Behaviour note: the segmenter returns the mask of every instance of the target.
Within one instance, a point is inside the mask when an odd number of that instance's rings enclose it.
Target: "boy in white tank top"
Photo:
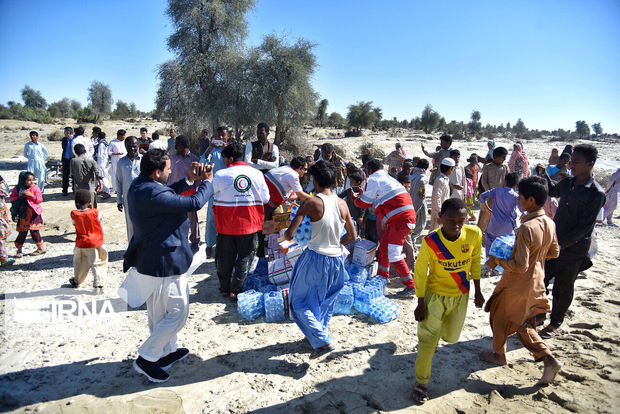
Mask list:
[[[312,178],[317,196],[306,199],[301,206],[284,236],[288,240],[292,240],[296,230],[305,216],[311,216],[312,230],[310,243],[295,265],[291,279],[290,290],[291,313],[294,320],[315,350],[309,358],[316,358],[334,349],[327,328],[328,323],[332,316],[334,304],[340,290],[344,286],[345,270],[343,252],[343,246],[355,240],[357,236],[346,202],[329,189],[335,185],[336,171],[332,163],[321,160],[312,166],[309,172]],[[341,239],[342,228],[346,228],[346,233]]]

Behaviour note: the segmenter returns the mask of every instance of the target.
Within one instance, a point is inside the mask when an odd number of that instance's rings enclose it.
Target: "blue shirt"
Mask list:
[[[204,153],[201,155],[200,160],[201,163],[205,163],[214,164],[213,169],[213,173],[216,173],[217,171],[226,167],[222,154],[222,148],[216,147],[212,149],[209,155],[205,159]]]
[[[73,158],[72,145],[73,137],[69,138],[67,138],[67,143],[65,148],[63,152],[63,158],[68,159],[69,159]]]
[[[488,198],[493,198],[492,214],[486,232],[493,236],[499,236],[508,234],[512,232],[516,226],[517,211],[519,194],[513,188],[501,187],[497,187],[480,195],[480,202],[486,202]]]

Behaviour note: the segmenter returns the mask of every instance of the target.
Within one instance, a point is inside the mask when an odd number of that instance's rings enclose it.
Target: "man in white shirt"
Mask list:
[[[441,211],[441,206],[446,199],[450,198],[450,192],[449,177],[454,172],[455,162],[452,158],[448,157],[442,160],[439,167],[440,175],[435,180],[433,184],[433,188],[431,200],[431,214],[430,231],[436,230],[439,226],[439,214]]]
[[[450,188],[450,198],[457,198],[465,200],[465,194],[467,186],[467,179],[465,173],[464,167],[459,166],[460,154],[459,150],[454,149],[450,151],[450,156],[455,162],[455,166],[453,172],[450,176],[449,180]]]
[[[126,133],[125,129],[119,129],[117,132],[117,138],[111,141],[108,148],[108,152],[110,157],[111,166],[110,164],[111,188],[115,192],[116,184],[116,179],[117,165],[119,160],[127,153],[124,142]]]
[[[257,126],[257,141],[249,142],[246,146],[244,160],[247,164],[264,172],[279,166],[279,150],[277,146],[268,141],[269,127],[266,123],[259,123]]]
[[[75,136],[71,144],[72,151],[74,157],[78,157],[74,149],[77,144],[83,144],[86,151],[86,156],[93,158],[94,152],[94,148],[91,139],[84,137],[84,128],[80,126],[75,129]]]

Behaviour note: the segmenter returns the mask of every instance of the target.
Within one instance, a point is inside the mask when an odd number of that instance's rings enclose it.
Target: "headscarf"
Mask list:
[[[490,145],[491,147],[488,151],[486,157],[492,159],[493,159],[493,151],[496,147],[495,141],[491,139],[489,141],[488,139],[487,145]]]
[[[27,173],[27,171],[22,171],[19,175],[17,187],[12,190],[17,192],[18,198],[12,202],[10,210],[12,220],[16,222],[18,218],[25,218],[27,211],[28,203],[26,198],[19,198],[24,190],[25,189],[23,185],[24,177]]]
[[[523,147],[521,143],[516,143],[515,146],[516,147],[513,151],[510,159],[508,163],[509,170],[513,173],[516,166],[517,159],[521,159],[523,162],[523,170],[521,178],[527,177],[529,169],[529,165],[527,156],[523,153]]]

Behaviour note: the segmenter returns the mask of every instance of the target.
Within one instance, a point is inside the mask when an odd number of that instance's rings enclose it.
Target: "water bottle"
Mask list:
[[[368,310],[368,314],[375,319],[380,323],[386,323],[397,318],[398,314],[399,307],[396,303],[389,299],[383,296],[376,298],[372,299]]]
[[[238,294],[238,300],[237,304],[238,308],[238,313],[240,318],[250,321],[259,317],[264,314],[264,303],[263,294],[254,290],[249,290],[249,291]]]
[[[353,290],[351,285],[345,285],[341,290],[338,295],[334,307],[334,314],[347,314],[347,315],[351,313],[351,308],[353,304],[354,300],[354,295]]]
[[[285,311],[284,300],[281,292],[276,291],[272,291],[264,294],[264,298],[265,316],[267,322],[276,322],[285,320]]]
[[[348,275],[349,273],[349,278],[352,282],[357,283],[364,284],[367,278],[367,270],[363,267],[353,263],[346,268]]]

